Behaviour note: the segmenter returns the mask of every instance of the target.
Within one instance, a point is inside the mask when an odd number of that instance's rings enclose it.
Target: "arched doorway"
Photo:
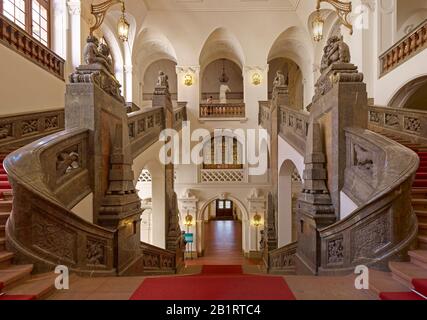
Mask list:
[[[152,178],[151,174],[148,169],[143,169],[138,179],[136,187],[139,196],[141,200],[141,206],[142,210],[141,219],[141,241],[146,243],[153,244],[153,230],[152,207],[153,203],[152,198]]]
[[[427,75],[425,76],[419,77],[409,82],[402,87],[398,91],[390,101],[389,106],[393,108],[401,108],[427,111]]]
[[[277,220],[278,230],[278,243],[279,248],[297,240],[297,227],[298,225],[296,208],[297,198],[302,189],[302,180],[294,163],[287,159],[282,165],[279,172],[278,191],[278,215]]]
[[[231,196],[219,196],[208,200],[204,203],[199,211],[197,221],[197,243],[196,243],[199,259],[192,263],[199,264],[224,264],[228,265],[233,264],[237,265],[252,264],[252,261],[245,258],[245,252],[249,252],[249,242],[250,226],[247,209],[238,199]]]

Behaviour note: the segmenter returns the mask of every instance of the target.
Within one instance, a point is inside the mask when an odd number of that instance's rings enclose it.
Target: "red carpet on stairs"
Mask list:
[[[249,300],[296,300],[283,277],[278,277],[251,275],[244,275],[241,266],[204,266],[201,275],[167,277],[151,278],[144,280],[140,287],[132,295],[131,300],[183,300],[187,301],[192,300],[236,300],[240,301]]]
[[[412,292],[406,292],[402,293],[380,293],[380,295],[379,295],[381,300],[390,301],[420,301],[425,300],[420,296]]]

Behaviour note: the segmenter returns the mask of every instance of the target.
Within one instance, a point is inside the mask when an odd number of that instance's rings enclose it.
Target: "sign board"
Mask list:
[[[184,238],[187,243],[193,243],[193,233],[186,233]]]

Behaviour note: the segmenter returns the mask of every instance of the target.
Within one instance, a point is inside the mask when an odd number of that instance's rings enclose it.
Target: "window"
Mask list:
[[[18,26],[26,31],[30,34],[37,40],[49,48],[50,42],[50,0],[0,0],[0,12],[7,18],[12,21]]]

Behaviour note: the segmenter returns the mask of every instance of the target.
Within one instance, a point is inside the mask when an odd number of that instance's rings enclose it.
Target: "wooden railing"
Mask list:
[[[47,135],[55,133],[64,129],[64,109],[55,109],[47,111],[0,116],[0,150],[4,149],[21,147],[26,144],[41,138]]]
[[[269,252],[269,273],[278,274],[295,274],[296,270],[295,265],[295,257],[297,250],[298,243],[295,242],[285,246]]]
[[[245,103],[228,103],[224,104],[216,103],[201,103],[200,106],[200,110],[199,117],[202,119],[231,119],[235,118],[240,119],[245,118]]]
[[[62,80],[64,80],[64,71],[65,61],[59,56],[35,39],[30,35],[11,21],[1,14],[0,15],[0,43],[13,50],[57,77]]]
[[[414,30],[380,56],[380,60],[381,68],[380,75],[381,77],[385,75],[426,48],[427,46],[427,19]]]
[[[425,140],[422,142],[427,142],[427,112],[423,111],[407,109],[400,109],[385,107],[370,106],[368,109],[369,115],[369,127],[375,131],[387,130],[388,131],[396,131],[399,135],[403,135],[414,141],[418,141]]]
[[[393,141],[371,131],[357,128],[346,128],[346,137],[348,152],[345,177],[344,192],[361,206],[346,218],[326,228],[319,230],[321,242],[321,264],[319,274],[345,274],[354,272],[354,268],[359,265],[383,269],[387,269],[387,262],[395,260],[403,260],[407,251],[416,239],[418,225],[411,203],[411,188],[415,174],[419,165],[419,158],[414,152]]]

